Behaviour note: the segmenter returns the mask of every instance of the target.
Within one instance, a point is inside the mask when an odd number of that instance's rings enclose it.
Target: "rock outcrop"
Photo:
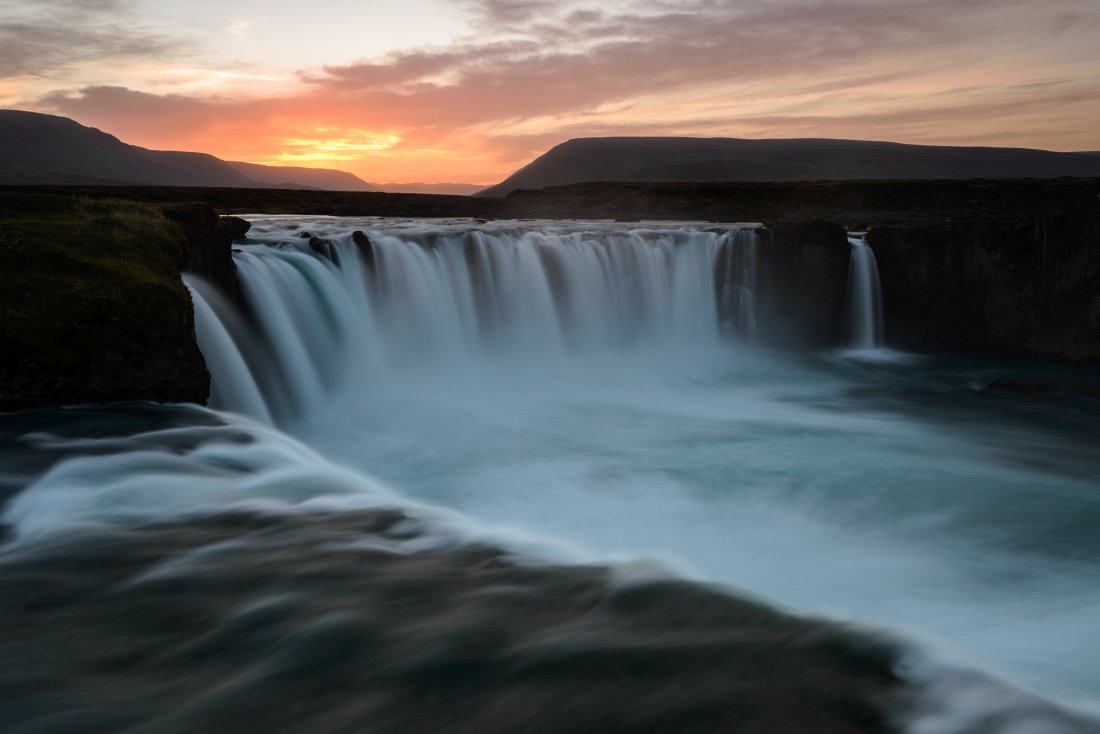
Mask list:
[[[0,270],[0,411],[35,406],[142,400],[204,403],[209,395],[209,375],[196,342],[192,301],[180,278],[181,263],[197,254],[183,230],[154,207],[130,201],[81,199],[61,196],[9,195],[0,202],[0,257],[5,265]]]
[[[757,293],[758,341],[764,345],[782,349],[816,350],[832,348],[839,345],[843,328],[850,250],[845,229],[837,223],[821,220],[777,222],[760,231],[762,241],[757,263],[760,281]]]
[[[922,351],[950,351],[1069,360],[1100,361],[1100,212],[1094,208],[995,218],[969,218],[957,221],[873,227],[866,236],[877,258],[883,293],[887,344],[900,348]]]
[[[181,262],[181,271],[194,273],[216,286],[230,301],[239,305],[243,302],[234,262],[232,258],[231,246],[234,241],[245,237],[251,226],[249,222],[238,217],[220,217],[209,205],[198,203],[163,206],[161,210],[166,217],[180,226],[186,238],[186,243]]]

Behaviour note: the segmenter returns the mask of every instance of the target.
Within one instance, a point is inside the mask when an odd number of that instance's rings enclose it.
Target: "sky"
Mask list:
[[[270,164],[341,168],[373,182],[496,182],[553,146],[575,136],[673,135],[763,138],[826,137],[936,144],[1032,147],[1054,150],[1100,150],[1100,0],[501,0],[0,0],[0,106],[63,115],[148,148],[204,151],[226,159]]]

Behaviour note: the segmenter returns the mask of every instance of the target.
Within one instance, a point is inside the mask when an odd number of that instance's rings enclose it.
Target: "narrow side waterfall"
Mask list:
[[[729,234],[719,245],[715,260],[714,273],[715,285],[722,327],[728,332],[736,334],[750,341],[756,336],[757,324],[756,294],[757,284],[757,260],[760,237],[754,230],[738,230]]]
[[[847,297],[847,335],[846,346],[851,349],[864,350],[880,348],[884,345],[882,299],[878,271],[873,251],[861,236],[849,236],[849,242],[852,246]]]
[[[318,222],[314,234],[297,232],[295,223],[277,221],[254,228],[250,241],[234,254],[248,313],[240,314],[210,287],[195,278],[187,281],[195,297],[198,338],[213,374],[212,405],[276,422],[305,412],[343,382],[381,378],[388,371],[499,354],[541,358],[565,353],[631,348],[714,344],[724,329],[751,339],[757,328],[754,296],[757,235],[753,229],[699,230],[684,228],[623,229],[619,226],[595,224],[585,229],[477,227],[459,223],[433,228],[397,223],[354,234],[346,223]]]

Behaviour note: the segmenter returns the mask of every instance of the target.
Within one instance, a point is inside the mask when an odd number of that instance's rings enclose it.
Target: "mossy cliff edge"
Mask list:
[[[38,194],[10,194],[0,198],[0,374],[0,411],[35,406],[142,400],[205,403],[209,393],[209,374],[196,342],[192,301],[180,278],[181,269],[191,269],[218,282],[219,272],[209,264],[221,249],[228,258],[232,231],[206,206],[163,208],[131,201]]]

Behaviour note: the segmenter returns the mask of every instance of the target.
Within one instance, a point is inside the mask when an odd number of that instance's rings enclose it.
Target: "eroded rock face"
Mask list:
[[[202,277],[214,285],[234,303],[241,304],[242,299],[235,266],[232,257],[231,246],[233,242],[246,236],[252,224],[243,219],[229,216],[220,217],[210,206],[196,203],[164,206],[162,210],[166,217],[181,227],[187,240],[181,264],[183,272],[191,272]]]
[[[759,282],[757,294],[758,319],[761,326],[757,333],[757,341],[768,346],[784,349],[813,350],[834,348],[840,345],[843,330],[845,302],[851,248],[844,228],[833,222],[822,220],[777,222],[760,231],[761,243],[758,256]]]
[[[1100,212],[1086,210],[1034,214],[1011,218],[971,218],[942,223],[919,223],[871,228],[867,237],[878,263],[883,293],[887,344],[916,351],[951,351],[1089,361],[1100,361]]]

